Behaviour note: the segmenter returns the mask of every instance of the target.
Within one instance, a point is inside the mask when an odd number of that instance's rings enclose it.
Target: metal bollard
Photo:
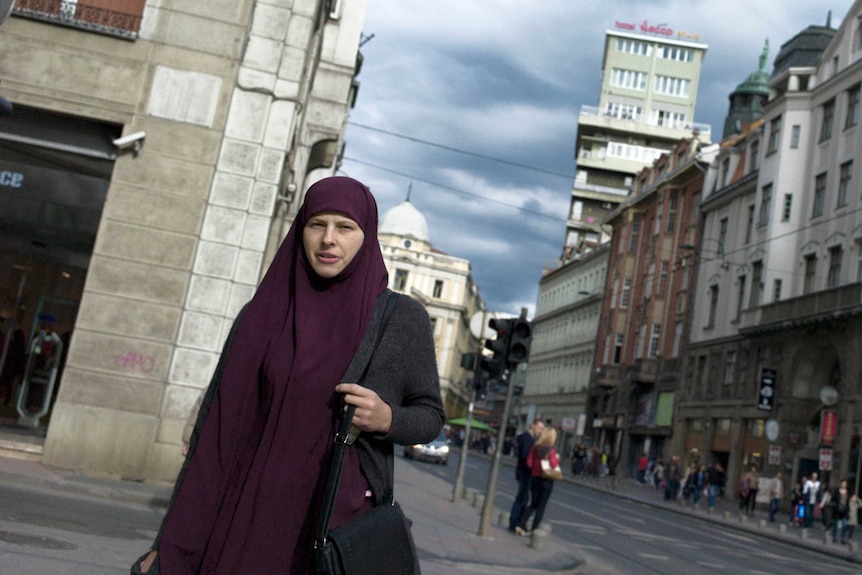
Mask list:
[[[485,498],[484,494],[481,494],[477,493],[474,498],[473,503],[473,507],[478,509],[482,509],[484,504]]]
[[[470,488],[465,488],[464,490],[464,494],[463,498],[469,502],[469,504],[473,502],[477,493],[476,489]]]
[[[724,511],[723,516],[725,520],[730,520],[731,518],[731,512],[729,511]]]
[[[783,535],[784,534],[786,533],[787,529],[787,525],[782,523],[778,525],[778,533]]]
[[[765,529],[767,524],[766,520],[762,519],[760,519],[756,522],[758,523],[758,528],[761,529]]]
[[[823,537],[823,543],[825,544],[829,544],[831,540],[831,534],[828,530],[824,532]]]
[[[802,539],[807,539],[808,537],[808,529],[806,528],[801,528],[799,534],[799,538]]]
[[[540,551],[544,549],[550,533],[544,526],[540,526],[540,527],[532,531],[530,535],[530,547],[535,550]]]
[[[848,549],[851,553],[855,553],[858,549],[858,543],[854,541],[848,541],[847,543]]]
[[[500,527],[508,528],[510,519],[510,513],[505,511],[501,511],[499,515],[499,520],[498,522]]]

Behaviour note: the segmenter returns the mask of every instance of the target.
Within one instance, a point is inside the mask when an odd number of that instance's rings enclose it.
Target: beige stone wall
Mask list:
[[[319,31],[327,61],[311,93],[307,73],[318,0],[178,0],[148,3],[138,41],[129,41],[15,17],[5,23],[0,39],[0,75],[4,96],[16,103],[122,124],[124,133],[146,132],[141,154],[121,154],[116,161],[59,394],[51,418],[43,459],[46,464],[143,480],[172,481],[181,463],[181,430],[196,399],[208,383],[232,318],[254,292],[264,259],[285,160],[299,163],[291,170],[304,183],[304,160],[316,134],[338,139],[343,129],[365,2],[350,3],[339,20],[330,21]]]

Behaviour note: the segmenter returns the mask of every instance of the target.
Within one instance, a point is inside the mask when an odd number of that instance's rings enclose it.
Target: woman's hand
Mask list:
[[[390,406],[379,397],[377,393],[370,389],[357,384],[342,383],[336,386],[336,391],[344,394],[344,400],[346,404],[357,406],[351,423],[363,431],[375,433],[389,433],[392,421],[392,411]]]

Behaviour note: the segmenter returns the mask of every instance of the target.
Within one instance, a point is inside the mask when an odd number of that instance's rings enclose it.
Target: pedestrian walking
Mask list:
[[[721,464],[716,462],[710,468],[707,474],[709,490],[708,508],[712,510],[715,506],[717,500],[724,488],[726,480],[726,476],[722,467]]]
[[[779,509],[781,500],[783,499],[783,493],[784,491],[781,471],[778,471],[774,477],[769,482],[769,522],[775,522],[775,517]]]
[[[544,422],[537,418],[532,423],[529,428],[516,437],[516,467],[515,472],[518,490],[510,512],[509,525],[509,531],[515,532],[523,514],[528,505],[532,478],[532,471],[527,462],[528,457],[536,439],[540,436],[545,427]]]
[[[391,292],[377,234],[377,204],[367,187],[348,177],[329,177],[314,183],[257,291],[235,321],[202,405],[167,514],[151,550],[132,567],[135,573],[178,575],[211,575],[280,573],[306,575],[317,571],[314,559],[314,536],[335,444],[347,406],[356,407],[352,420],[358,436],[345,455],[330,525],[332,530],[379,505],[390,504],[395,444],[427,443],[438,436],[445,419],[440,393],[431,323],[424,307],[412,298]],[[355,384],[367,367],[366,387]],[[385,309],[392,311],[384,327]]]
[[[542,468],[542,460],[548,460],[551,467],[559,466],[559,458],[553,446],[556,442],[557,436],[556,428],[546,427],[528,455],[527,463],[532,472],[530,505],[521,518],[516,530],[517,535],[528,535],[527,524],[531,517],[533,518],[531,531],[535,530],[541,523],[553,489],[554,480],[543,477]]]
[[[813,526],[814,512],[820,497],[820,492],[821,484],[818,478],[817,472],[812,472],[812,476],[803,483],[803,492],[805,507],[805,514],[803,524],[805,528],[809,528]]]

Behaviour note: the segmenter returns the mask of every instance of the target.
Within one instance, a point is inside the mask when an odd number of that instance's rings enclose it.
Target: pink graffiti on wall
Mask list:
[[[124,354],[119,354],[114,358],[116,366],[123,368],[140,371],[143,373],[150,373],[154,368],[154,357],[148,356],[131,352]]]

